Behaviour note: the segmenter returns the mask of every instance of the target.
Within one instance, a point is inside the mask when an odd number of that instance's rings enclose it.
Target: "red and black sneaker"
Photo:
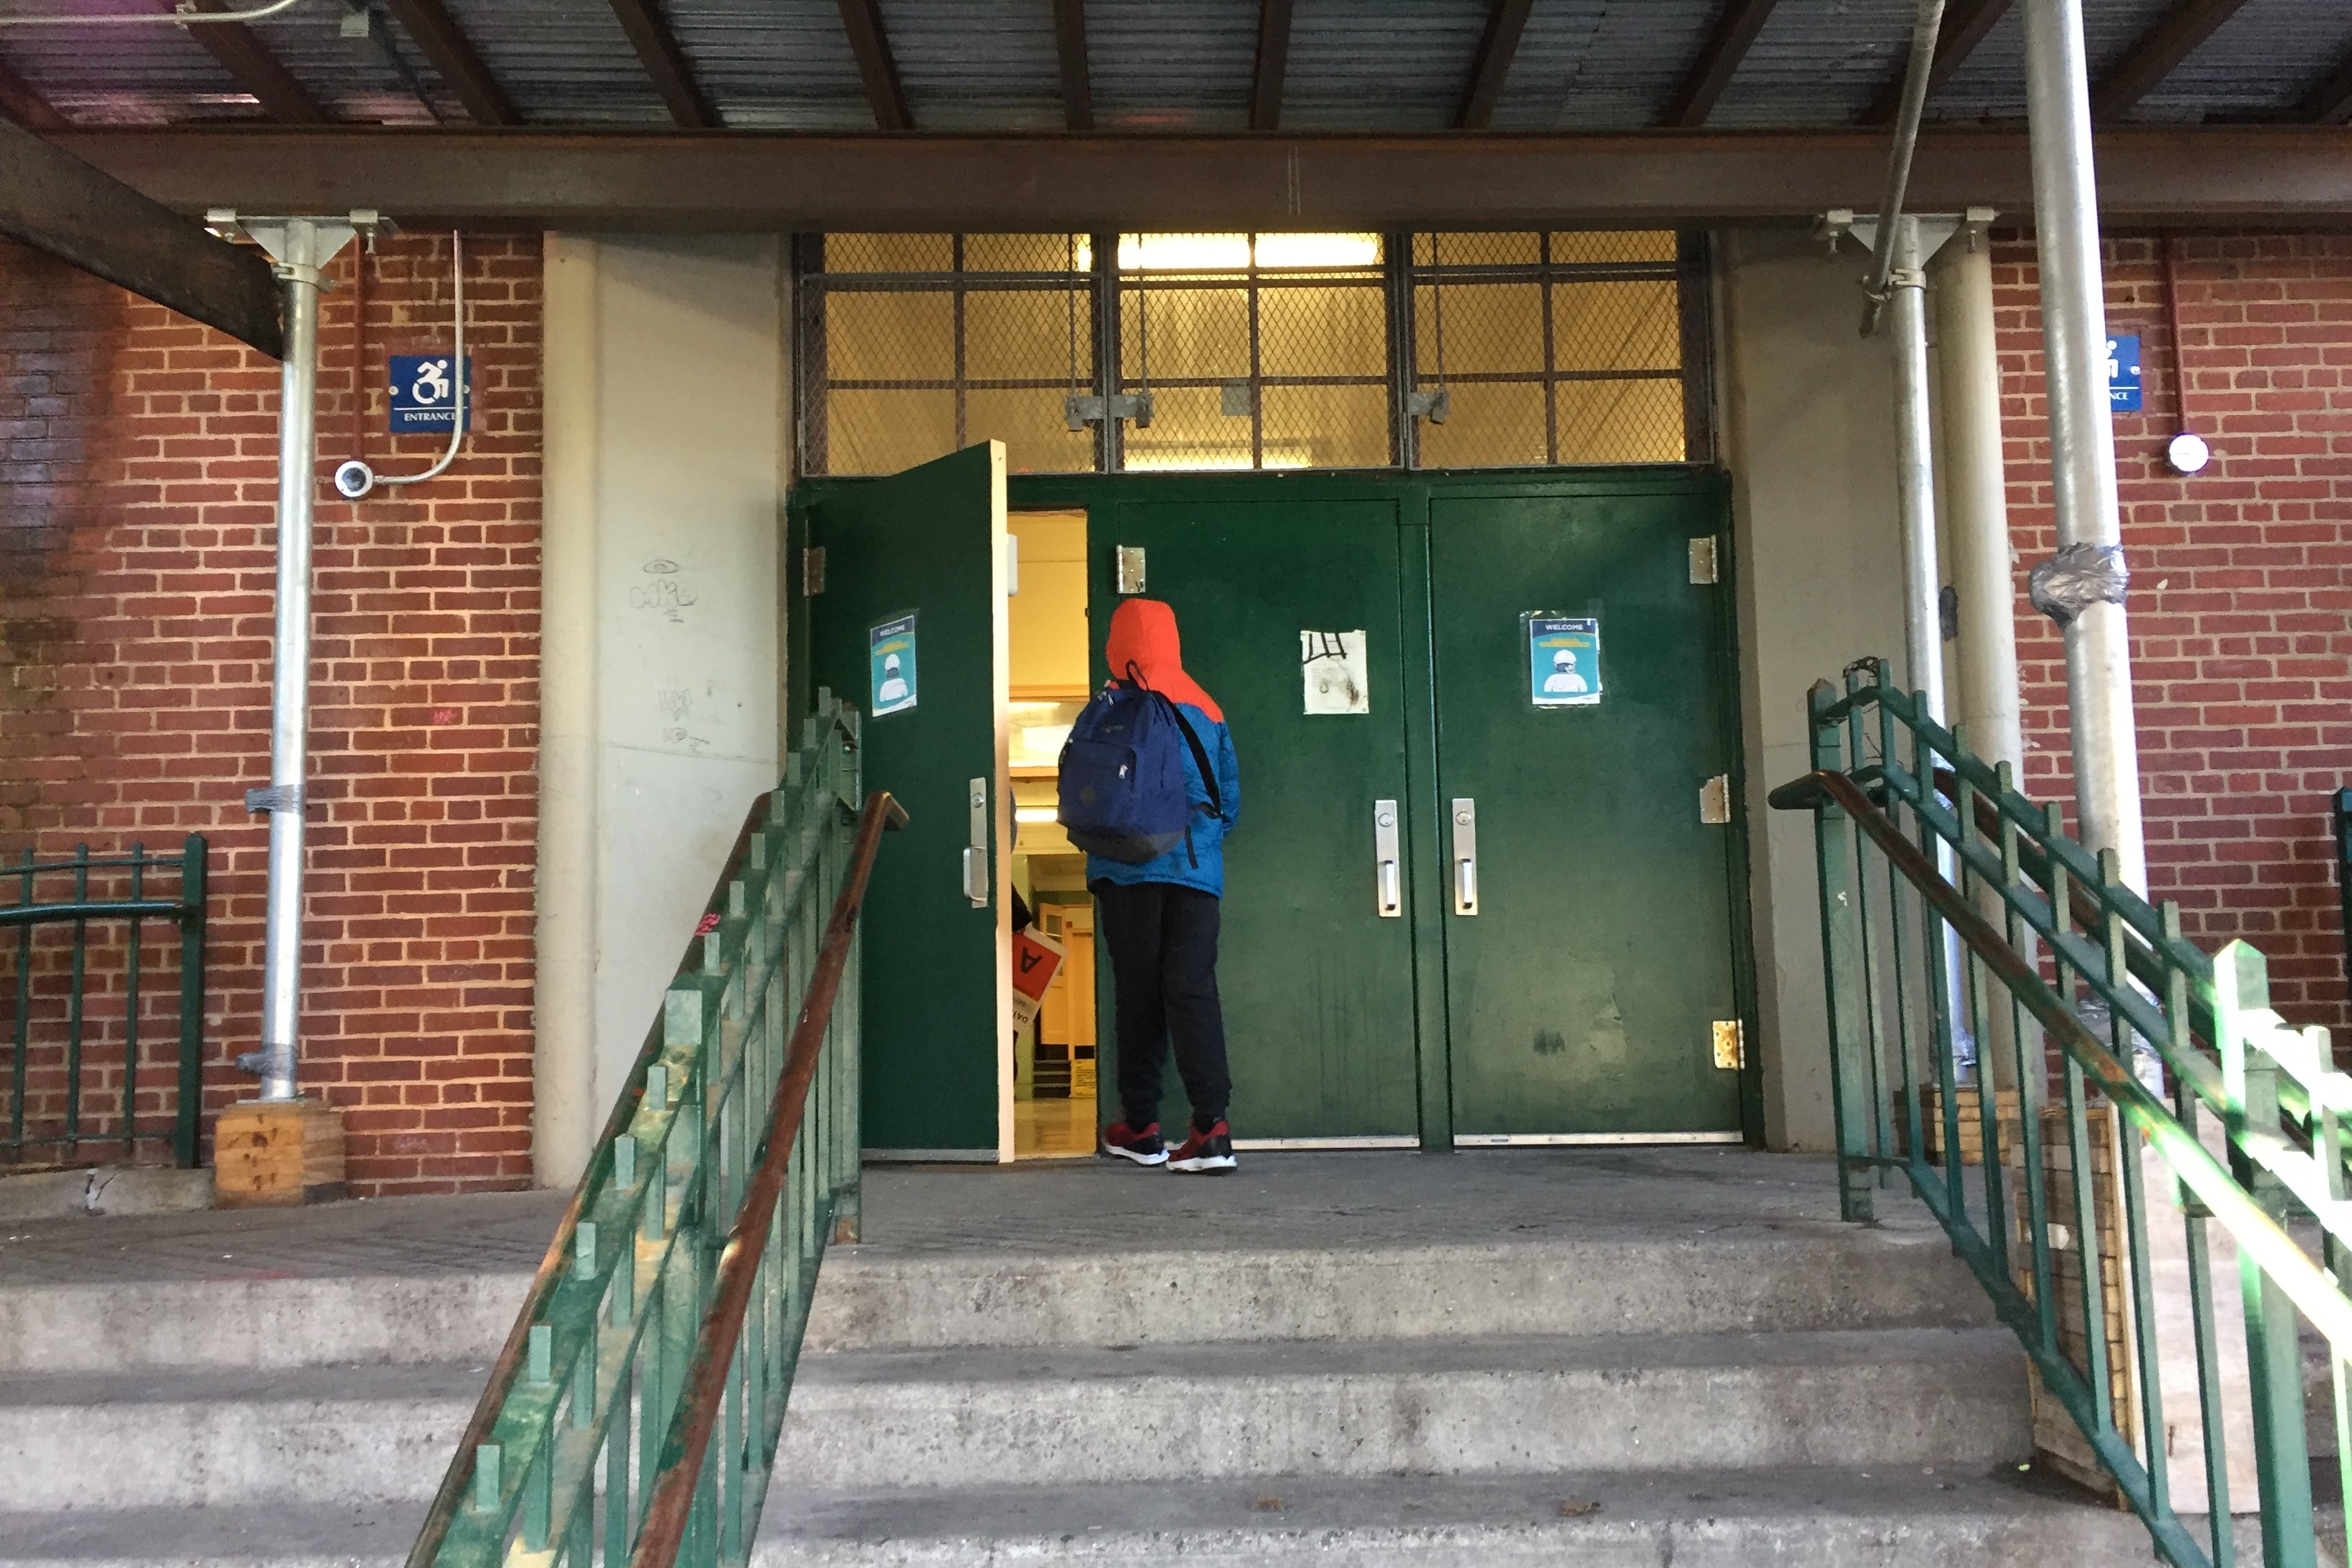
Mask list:
[[[1220,1118],[1206,1133],[1192,1129],[1184,1142],[1165,1156],[1169,1168],[1174,1171],[1197,1173],[1219,1173],[1235,1170],[1236,1163],[1228,1124]]]
[[[1101,1133],[1101,1148],[1104,1154],[1124,1159],[1141,1165],[1155,1166],[1166,1163],[1169,1157],[1159,1123],[1155,1121],[1139,1130],[1131,1128],[1122,1121],[1107,1126]]]

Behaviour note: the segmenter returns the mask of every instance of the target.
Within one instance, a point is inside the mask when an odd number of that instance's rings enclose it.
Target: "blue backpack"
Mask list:
[[[1085,852],[1128,864],[1144,864],[1170,851],[1181,841],[1189,844],[1192,816],[1181,749],[1189,745],[1209,793],[1212,810],[1222,811],[1214,769],[1200,740],[1174,702],[1136,680],[1117,680],[1092,699],[1075,722],[1059,757],[1059,821],[1074,845]]]

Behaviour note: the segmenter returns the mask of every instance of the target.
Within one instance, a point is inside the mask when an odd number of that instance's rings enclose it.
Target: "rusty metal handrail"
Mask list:
[[[700,1327],[677,1414],[665,1436],[641,1530],[631,1561],[632,1568],[672,1568],[702,1483],[712,1430],[731,1374],[747,1312],[793,1152],[882,833],[904,826],[908,814],[888,792],[877,791],[866,798],[847,877],[832,911],[805,1001],[793,1030],[756,1169],[720,1255],[713,1297]]]

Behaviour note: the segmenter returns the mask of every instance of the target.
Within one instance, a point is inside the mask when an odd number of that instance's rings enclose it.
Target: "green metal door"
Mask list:
[[[1241,825],[1227,845],[1219,975],[1234,1087],[1231,1116],[1242,1140],[1414,1140],[1418,1125],[1410,860],[1398,855],[1392,915],[1381,913],[1375,802],[1392,802],[1401,818],[1407,795],[1399,513],[1397,500],[1229,500],[1231,487],[1202,486],[1198,499],[1127,502],[1096,511],[1090,541],[1096,678],[1109,617],[1120,598],[1115,563],[1119,546],[1143,551],[1144,593],[1175,607],[1188,670],[1223,707],[1243,778]],[[1302,634],[1362,634],[1366,712],[1307,712]],[[1106,1007],[1101,1094],[1115,1103],[1115,1045]],[[1164,1121],[1173,1124],[1182,1098],[1171,1067]],[[1348,706],[1344,693],[1318,699],[1325,707]]]
[[[1009,841],[1010,805],[997,781],[1005,776],[1007,729],[1007,566],[1004,448],[993,441],[884,479],[825,492],[809,508],[809,540],[824,552],[823,591],[810,597],[812,659],[818,680],[863,712],[863,773],[867,787],[894,792],[911,818],[876,863],[863,917],[864,1140],[868,1152],[1010,1158],[1010,870],[1000,847]]]
[[[1736,766],[1727,697],[1727,630],[1710,585],[1692,583],[1690,540],[1719,531],[1719,499],[1698,493],[1433,498],[1431,532],[1440,811],[1452,1097],[1456,1142],[1600,1140],[1651,1134],[1734,1134],[1741,1126],[1737,1064],[1717,1067],[1713,1024],[1736,1019],[1727,825],[1702,821],[1702,791]],[[1590,705],[1538,706],[1551,663],[1537,666],[1526,616],[1598,620],[1600,700]],[[1475,869],[1460,886],[1454,816],[1466,809]],[[1559,699],[1586,677],[1569,670],[1549,695]]]

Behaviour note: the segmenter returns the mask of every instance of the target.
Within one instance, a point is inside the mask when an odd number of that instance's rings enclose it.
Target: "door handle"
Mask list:
[[[1452,837],[1452,859],[1454,867],[1454,906],[1456,915],[1472,916],[1478,914],[1477,860],[1475,799],[1458,796],[1451,802]]]
[[[1391,798],[1374,801],[1376,893],[1378,915],[1383,918],[1400,918],[1402,914],[1401,873],[1399,852],[1398,802]]]
[[[988,780],[984,778],[972,778],[969,784],[969,843],[962,852],[962,890],[973,908],[984,908],[989,904],[988,854],[989,830]]]

